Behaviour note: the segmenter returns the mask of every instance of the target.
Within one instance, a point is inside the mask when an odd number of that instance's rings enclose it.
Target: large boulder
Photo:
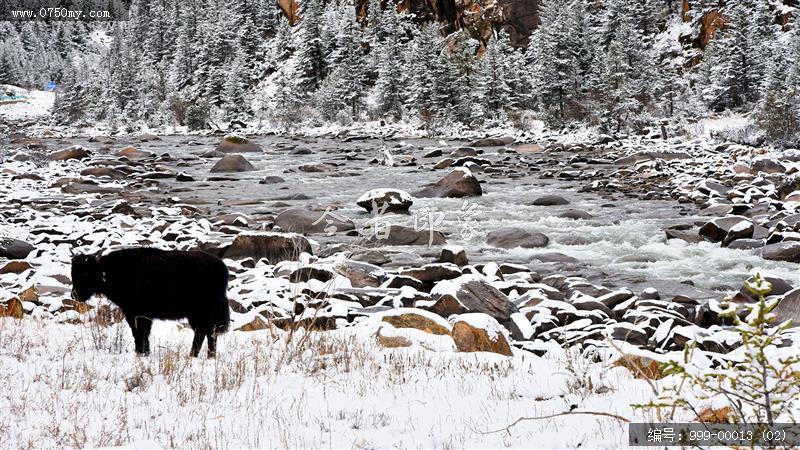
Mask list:
[[[787,169],[785,165],[780,162],[773,159],[767,158],[762,158],[751,161],[750,170],[752,173],[756,174],[760,172],[771,174],[778,173],[785,173]]]
[[[317,211],[299,208],[292,208],[284,211],[277,215],[274,222],[280,228],[285,231],[309,234],[330,234],[338,232],[344,232],[356,229],[352,220],[333,211]]]
[[[469,169],[462,167],[452,171],[451,173],[432,185],[419,191],[415,195],[422,198],[456,198],[482,195],[482,189],[479,182]]]
[[[265,257],[271,264],[287,260],[296,260],[301,253],[312,253],[311,243],[302,235],[291,233],[260,232],[256,233],[248,232],[237,235],[233,242],[222,251],[222,257],[233,259],[253,258],[255,261]]]
[[[758,250],[760,256],[765,259],[772,260],[794,262],[800,262],[800,242],[796,241],[786,241],[767,245]]]
[[[777,187],[777,192],[781,199],[786,199],[784,198],[793,192],[800,190],[800,173],[794,173],[794,174],[787,176],[781,180]]]
[[[792,320],[792,326],[800,326],[800,288],[796,288],[784,294],[778,305],[771,311],[776,316],[775,325],[787,320]]]
[[[741,216],[728,216],[707,221],[700,229],[698,233],[713,242],[723,242],[728,236],[729,232],[733,229],[738,238],[747,238],[752,236],[753,230],[753,225],[751,221],[745,217]],[[749,235],[746,233],[749,229]]]
[[[225,172],[242,172],[255,170],[255,167],[246,159],[240,155],[227,155],[222,158],[212,167],[211,171],[212,173]]]
[[[400,225],[390,225],[387,229],[377,231],[367,239],[367,243],[374,245],[389,246],[412,245],[443,245],[447,242],[444,234],[436,230],[422,229],[417,230],[413,228]]]
[[[80,146],[73,146],[66,149],[54,152],[48,155],[48,159],[52,161],[63,161],[77,159],[83,159],[89,157],[90,155],[89,151],[85,148]]]
[[[549,238],[544,234],[517,227],[505,227],[490,232],[487,236],[487,243],[492,246],[507,249],[519,247],[526,248],[537,248],[546,247],[549,242]]]
[[[431,295],[435,298],[449,296],[454,298],[470,312],[478,312],[487,314],[496,319],[504,322],[509,320],[513,314],[519,310],[508,297],[484,279],[476,275],[464,275],[451,280],[444,280],[437,283],[431,291]]]
[[[453,321],[452,337],[459,352],[492,352],[507,356],[513,356],[510,346],[503,331],[503,327],[494,319],[486,314],[476,313],[469,313],[456,316]]]
[[[230,134],[225,137],[215,148],[216,151],[227,153],[240,153],[253,152],[258,153],[263,151],[262,147],[258,144],[250,142],[248,139],[242,136],[234,134]]]
[[[35,248],[34,246],[24,241],[11,238],[4,238],[0,237],[0,257],[12,259],[25,259]]]
[[[407,213],[413,202],[413,197],[405,191],[390,189],[375,189],[367,192],[361,196],[356,201],[357,205],[367,210],[368,213],[374,211],[379,213],[396,212]]]
[[[699,232],[695,229],[668,228],[664,230],[666,235],[666,239],[677,239],[685,241],[689,243],[697,243],[705,241],[705,238],[699,234]]]

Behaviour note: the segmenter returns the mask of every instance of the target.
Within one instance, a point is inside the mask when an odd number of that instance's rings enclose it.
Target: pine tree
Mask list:
[[[336,38],[338,50],[335,59],[337,61],[330,76],[324,81],[319,93],[318,102],[324,116],[329,119],[335,118],[340,112],[345,111],[354,119],[358,117],[364,107],[364,100],[366,88],[366,71],[358,23],[351,16],[346,23],[341,23]]]
[[[442,46],[442,41],[437,24],[428,24],[422,26],[415,35],[411,43],[409,53],[406,60],[410,71],[409,77],[410,89],[409,102],[421,117],[427,118],[434,113],[436,102],[435,97],[436,73],[437,65],[441,62]]]
[[[235,57],[229,66],[225,81],[224,90],[224,106],[226,117],[230,120],[237,119],[241,119],[251,114],[250,100],[247,94],[249,79],[246,62],[248,58],[246,51],[240,48]]]
[[[296,62],[296,74],[298,78],[300,91],[296,94],[309,93],[315,91],[326,74],[326,63],[324,57],[324,49],[321,37],[321,29],[322,7],[321,0],[306,0],[303,8],[300,24],[294,37],[295,54],[293,56]]]
[[[55,123],[64,125],[73,124],[84,119],[88,115],[90,106],[90,94],[85,83],[86,78],[85,74],[81,74],[75,66],[69,65],[66,69],[63,77],[61,81],[62,86],[61,91],[56,98],[53,109],[53,119]]]
[[[757,99],[761,68],[757,57],[758,49],[754,44],[748,30],[750,17],[750,11],[746,5],[734,4],[730,12],[730,23],[726,29],[717,33],[707,47],[702,65],[704,66],[700,79],[702,95],[707,105],[712,109],[719,110],[738,107]]]
[[[11,42],[5,41],[0,42],[0,84],[18,84],[18,54],[16,49]]]
[[[489,42],[481,59],[478,67],[479,75],[478,90],[486,113],[496,117],[505,110],[515,108],[517,102],[514,101],[515,93],[512,86],[515,78],[519,75],[510,66],[514,52],[507,33],[501,31]]]
[[[403,59],[404,37],[404,31],[399,14],[395,8],[391,7],[383,13],[383,20],[381,24],[382,31],[385,33],[385,37],[377,49],[380,56],[378,67],[378,77],[375,86],[379,109],[383,113],[398,118],[402,118],[405,101],[406,83],[403,68],[397,63]]]
[[[606,54],[603,90],[603,117],[606,128],[612,128],[619,132],[630,117],[639,107],[639,102],[634,96],[634,81],[631,77],[632,68],[628,61],[621,39],[614,39],[610,44]]]
[[[541,19],[541,25],[534,37],[535,65],[533,70],[536,76],[536,91],[542,105],[559,120],[565,119],[569,102],[576,94],[575,87],[578,83],[576,80],[580,71],[577,59],[573,50],[573,43],[572,24],[568,23],[570,16],[570,3],[554,0],[549,0],[543,4],[540,15]]]

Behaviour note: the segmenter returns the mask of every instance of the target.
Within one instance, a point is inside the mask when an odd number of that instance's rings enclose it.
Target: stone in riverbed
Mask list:
[[[281,177],[277,176],[266,176],[260,180],[258,184],[272,184],[281,183],[286,182],[284,181],[286,180]]]
[[[215,150],[220,152],[227,153],[263,152],[262,147],[258,144],[250,142],[247,138],[239,135],[232,134],[227,136],[216,146]]]
[[[122,171],[109,167],[88,167],[90,168],[83,169],[79,174],[83,176],[106,177],[116,179],[126,179],[129,175]]]
[[[424,283],[431,283],[449,279],[453,279],[461,276],[461,272],[457,265],[446,263],[432,263],[419,267],[404,269],[399,271],[399,275],[412,277]]]
[[[761,158],[751,162],[750,169],[751,173],[756,174],[762,172],[770,174],[777,173],[785,173],[787,169],[781,162],[772,159],[766,158]]]
[[[80,146],[74,146],[66,149],[54,152],[48,155],[48,159],[52,161],[63,161],[75,159],[83,159],[89,157],[90,155],[89,151],[85,148]]]
[[[326,163],[319,163],[315,164],[307,164],[299,166],[298,170],[309,173],[320,173],[335,172],[339,169],[335,165]]]
[[[512,314],[518,312],[517,306],[504,294],[484,279],[475,275],[464,275],[454,279],[440,281],[431,291],[431,295],[436,298],[446,295],[452,296],[470,312],[478,312],[487,314],[498,320],[505,322],[510,319]]]
[[[668,240],[671,239],[677,239],[682,240],[689,243],[697,243],[705,241],[705,238],[699,234],[698,230],[694,229],[686,229],[668,228],[664,230],[664,231]]]
[[[432,312],[444,317],[448,317],[454,314],[462,314],[468,312],[467,308],[454,297],[448,294],[440,296],[437,300],[418,301],[415,306]]]
[[[739,239],[747,239],[752,237],[755,229],[753,222],[743,220],[736,224],[731,227],[722,242],[722,246],[727,247],[733,242]]]
[[[778,184],[777,188],[777,192],[780,198],[783,199],[788,195],[795,191],[800,190],[800,173],[796,173],[791,175],[787,176]]]
[[[4,238],[0,237],[0,257],[3,257],[13,259],[25,259],[31,252],[35,250],[35,247],[27,242],[11,238]]]
[[[335,267],[337,273],[349,279],[352,286],[356,288],[369,287],[378,287],[386,278],[386,272],[378,266],[364,262],[356,261],[358,260],[347,259]]]
[[[490,232],[487,236],[487,244],[496,247],[509,249],[518,247],[527,248],[537,248],[546,247],[549,242],[549,238],[544,234],[516,227],[505,227]]]
[[[510,346],[503,332],[502,326],[494,319],[486,314],[474,313],[469,313],[454,317],[452,333],[453,339],[459,352],[492,352],[507,356],[513,356]]]
[[[237,172],[254,171],[255,167],[246,159],[240,155],[227,155],[222,158],[212,167],[211,171],[212,173],[227,172]]]
[[[312,253],[312,249],[308,240],[299,234],[291,233],[259,232],[261,233],[240,233],[231,244],[222,251],[222,258],[239,259],[250,257],[256,260],[266,258],[272,264],[287,260],[296,260],[301,253]]]
[[[576,209],[569,209],[557,215],[558,217],[571,219],[576,220],[588,220],[594,218],[591,214],[585,211]]]
[[[153,153],[145,151],[140,150],[132,146],[127,146],[122,149],[115,154],[119,157],[124,157],[135,160],[141,159],[154,156]]]
[[[721,242],[726,239],[731,229],[735,229],[735,233],[741,238],[751,237],[753,230],[751,221],[745,217],[741,216],[727,216],[720,218],[714,219],[704,224],[699,230],[699,234],[714,242]],[[749,237],[747,234],[746,224],[741,224],[741,222],[746,222],[750,224],[749,233]]]
[[[792,320],[792,326],[800,326],[800,288],[796,288],[784,294],[783,297],[775,308],[771,311],[776,317],[774,324],[779,324],[787,320]]]
[[[782,242],[766,245],[757,251],[760,256],[765,259],[772,260],[794,262],[800,262],[800,242],[796,241],[785,241],[787,242]]]
[[[468,259],[465,251],[462,247],[458,246],[446,246],[442,248],[442,250],[439,258],[439,262],[452,263],[458,266],[464,266],[468,264]]]
[[[468,144],[469,147],[492,147],[509,145],[513,143],[514,139],[510,137],[503,137],[499,138],[485,138],[476,140]]]
[[[299,208],[291,208],[282,212],[275,217],[275,225],[286,231],[308,234],[330,234],[338,232],[346,232],[355,229],[355,224],[348,218],[336,212],[322,211],[317,211]]]
[[[62,192],[72,194],[113,194],[122,192],[122,187],[110,186],[106,186],[85,182],[70,182],[61,188]]]
[[[370,236],[366,243],[373,245],[393,246],[406,245],[442,245],[446,243],[446,239],[443,233],[435,230],[429,230],[425,229],[417,230],[413,228],[399,225],[390,225],[387,230],[382,230]]]
[[[560,196],[554,195],[545,195],[534,200],[532,205],[539,206],[551,206],[566,205],[570,203],[569,201],[564,198]]]
[[[793,287],[786,281],[782,279],[768,276],[764,276],[763,279],[772,284],[772,290],[766,295],[783,295],[793,290]],[[743,284],[740,290],[732,299],[736,302],[756,302],[758,298],[746,288],[746,284]],[[752,283],[753,279],[752,277],[748,281]]]
[[[413,203],[413,198],[406,191],[391,189],[375,189],[367,192],[358,198],[357,205],[365,209],[369,212],[375,211],[379,213],[395,212],[404,213],[408,212]]]
[[[437,182],[430,186],[419,191],[415,195],[422,198],[456,198],[482,195],[482,189],[479,181],[477,180],[469,169],[462,167],[455,170]]]
[[[633,324],[625,322],[619,322],[608,327],[610,337],[615,340],[624,341],[637,346],[645,346],[648,341],[648,334],[643,328]]]
[[[746,238],[744,239],[738,239],[732,242],[727,246],[729,249],[748,250],[760,248],[765,245],[765,241],[762,239],[752,239]]]

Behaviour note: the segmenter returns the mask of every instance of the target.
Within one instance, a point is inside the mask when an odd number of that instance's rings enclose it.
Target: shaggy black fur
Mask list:
[[[203,252],[195,251],[166,251],[150,248],[132,248],[114,251],[104,256],[77,255],[72,260],[73,299],[84,302],[96,294],[103,295],[120,307],[133,333],[136,352],[143,354],[150,353],[149,336],[153,319],[176,320],[186,318],[195,333],[191,351],[191,355],[196,357],[207,337],[209,358],[215,356],[217,335],[228,330],[230,317],[227,295],[228,270],[221,259]]]

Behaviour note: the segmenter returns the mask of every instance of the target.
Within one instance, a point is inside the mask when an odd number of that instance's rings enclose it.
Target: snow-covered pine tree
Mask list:
[[[228,120],[243,120],[249,117],[252,112],[248,91],[250,78],[247,63],[249,57],[244,49],[239,48],[234,58],[228,65],[228,69],[226,73],[224,88],[224,101],[223,105],[225,116]]]
[[[378,76],[378,68],[380,61],[380,54],[377,50],[385,36],[385,32],[383,28],[383,12],[381,4],[382,0],[368,0],[366,17],[365,18],[365,40],[370,50],[367,56],[367,74],[370,82],[374,83]],[[388,0],[387,4],[389,8],[393,7],[395,0]]]
[[[405,32],[401,17],[392,3],[382,15],[381,27],[386,36],[376,49],[379,55],[378,76],[375,86],[375,92],[378,104],[378,109],[381,114],[402,119],[405,102],[406,88],[405,70],[398,62],[402,61],[403,56]]]
[[[632,67],[629,63],[626,50],[624,46],[623,39],[615,38],[610,43],[606,53],[605,68],[602,78],[604,79],[601,105],[603,109],[601,113],[602,123],[606,129],[612,129],[618,132],[625,126],[629,119],[639,108],[640,104],[634,95],[636,89],[634,85],[635,81],[632,77]],[[625,31],[618,30],[618,34]]]
[[[189,17],[182,17],[180,21],[180,26],[177,32],[176,44],[172,59],[169,75],[170,85],[177,91],[182,91],[191,88],[194,83],[194,75],[196,68],[196,52],[194,48],[196,30],[194,21]]]
[[[706,49],[700,79],[702,96],[709,107],[715,110],[739,107],[758,98],[759,72],[758,47],[753,41],[749,31],[751,14],[752,12],[746,4],[734,3],[729,10],[730,21],[727,28],[716,33]]]
[[[549,0],[543,3],[540,13],[541,23],[532,43],[535,54],[535,64],[532,68],[535,78],[535,89],[541,105],[558,121],[562,121],[566,118],[568,104],[575,95],[575,87],[578,83],[576,79],[580,71],[573,47],[574,36],[572,32],[572,24],[568,22],[571,16],[571,3],[557,0]]]
[[[366,87],[366,77],[365,58],[361,44],[362,40],[359,25],[354,16],[349,17],[345,15],[346,23],[340,23],[339,31],[335,38],[337,42],[337,52],[334,59],[337,61],[331,73],[326,79],[320,89],[319,105],[325,117],[332,119],[337,117],[344,111],[353,119],[357,119],[363,110]]]
[[[416,111],[420,118],[427,120],[432,116],[436,108],[435,91],[437,65],[441,63],[442,41],[438,24],[424,24],[418,29],[410,43],[408,54],[406,60],[409,71],[409,103]]]
[[[63,76],[61,80],[61,90],[56,97],[53,109],[53,119],[56,124],[64,125],[73,124],[82,120],[88,116],[91,103],[91,93],[89,92],[85,83],[86,77],[74,65],[70,64],[66,68]]]
[[[9,84],[13,85],[18,84],[18,51],[10,41],[0,41],[0,84]]]
[[[491,117],[497,117],[505,111],[516,107],[515,96],[512,85],[521,74],[515,72],[511,66],[514,52],[507,33],[499,31],[488,43],[478,65],[478,90],[481,94],[476,100],[483,102],[484,111]]]
[[[293,57],[300,91],[294,94],[303,95],[309,94],[316,90],[326,73],[326,64],[323,45],[321,37],[321,24],[323,7],[321,0],[305,0],[302,6],[301,19],[300,23],[296,28],[293,41],[295,50]]]

